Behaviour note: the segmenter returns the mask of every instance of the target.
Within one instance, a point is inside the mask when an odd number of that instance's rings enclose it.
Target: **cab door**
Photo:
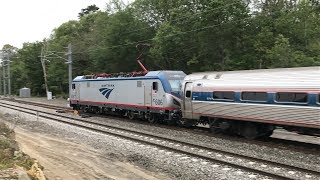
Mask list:
[[[192,113],[193,112],[192,109],[192,82],[188,82],[185,84],[184,93],[184,103],[183,107],[184,109],[184,113],[183,111],[184,118],[188,119],[192,119],[193,118]]]
[[[75,85],[75,93],[76,91],[75,96],[75,100],[80,100],[80,83],[76,84]]]
[[[80,83],[72,83],[71,91],[71,95],[70,99],[73,100],[80,100]]]
[[[152,87],[151,83],[146,81],[144,87],[144,105],[147,106],[151,106],[152,104]]]

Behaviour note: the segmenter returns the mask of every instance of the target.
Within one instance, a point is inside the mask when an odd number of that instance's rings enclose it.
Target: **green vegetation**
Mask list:
[[[15,141],[14,136],[14,131],[8,128],[4,123],[0,123],[0,170],[10,168],[14,168],[12,167],[18,166],[22,167],[26,169],[30,169],[34,162],[31,158],[23,153],[18,151],[18,147]]]
[[[270,0],[266,1],[248,0],[170,0],[159,1],[149,0],[136,0],[131,4],[127,6],[123,4],[118,0],[113,0],[103,12],[93,5],[83,9],[79,14],[79,20],[66,22],[54,29],[51,37],[47,40],[48,50],[55,51],[55,55],[50,55],[50,62],[46,62],[49,88],[55,94],[66,94],[68,90],[68,69],[64,61],[56,55],[65,57],[66,47],[71,42],[73,46],[73,76],[101,72],[119,72],[139,70],[135,60],[139,53],[135,46],[139,43],[148,43],[150,47],[144,57],[144,63],[149,70],[170,69],[180,69],[187,73],[199,71],[249,69],[286,67],[307,66],[320,65],[320,6],[319,1],[311,0]],[[5,47],[12,50],[14,55],[12,59],[12,88],[15,93],[24,86],[31,88],[33,95],[45,95],[45,89],[42,69],[39,56],[44,42],[25,43],[22,49],[16,49],[9,46]]]

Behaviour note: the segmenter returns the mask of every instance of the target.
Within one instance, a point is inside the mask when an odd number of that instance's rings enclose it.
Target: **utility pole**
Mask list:
[[[2,64],[3,78],[3,95],[6,96],[6,78],[5,73],[6,75],[5,71],[6,73],[5,68],[5,61],[3,58]]]
[[[72,47],[71,43],[69,43],[67,49],[68,49],[67,53],[62,52],[48,51],[47,52],[46,46],[47,48],[46,43],[44,46],[41,51],[41,61],[43,69],[45,81],[46,87],[47,92],[48,92],[47,79],[47,77],[45,67],[45,61],[49,58],[59,58],[64,60],[67,65],[68,63],[68,73],[69,79],[68,77],[69,83],[69,97],[71,97],[72,87]],[[62,53],[66,55],[67,55],[67,59],[57,54],[58,53]],[[49,54],[46,53],[49,52]]]
[[[46,92],[47,97],[48,99],[48,95],[49,89],[48,88],[47,77],[45,64],[46,58],[45,59],[46,55],[46,51],[45,53],[46,49],[46,45],[45,43],[41,50],[41,64],[43,69],[44,77]]]
[[[10,66],[10,51],[8,50],[2,50],[1,55],[2,63],[1,61],[2,67],[2,72],[3,88],[3,95],[6,96],[7,94],[7,89],[8,91],[8,95],[11,96],[11,89]],[[6,82],[6,81],[8,81],[8,88]],[[7,66],[7,71],[6,69]]]
[[[69,75],[69,98],[71,98],[72,84],[72,47],[71,43],[69,43],[68,48],[68,54],[67,52],[68,59],[66,63],[68,64],[68,67],[69,71],[68,69]]]
[[[8,51],[7,56],[8,70],[8,95],[11,96],[11,82],[10,67],[10,63],[11,65],[10,60],[10,55]]]
[[[3,95],[3,86],[2,85],[3,79],[1,75],[2,73],[2,67],[0,69],[1,73],[0,71],[0,94]],[[3,60],[3,56],[4,58],[3,53],[1,50],[0,52],[1,66],[3,66],[2,64]]]
[[[2,75],[2,69],[0,67],[0,94],[1,96],[3,94],[2,81],[3,83],[2,78],[1,73]]]

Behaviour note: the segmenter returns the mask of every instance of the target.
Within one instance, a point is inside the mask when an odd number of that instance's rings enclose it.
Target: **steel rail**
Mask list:
[[[16,109],[18,108],[7,107],[2,104],[1,106],[19,111],[26,113],[35,115],[35,114],[25,110],[40,112],[44,114],[66,118],[91,124],[104,127],[128,132],[159,139],[166,141],[170,141],[174,143],[179,144],[212,152],[219,153],[226,155],[235,156],[235,157],[253,161],[260,163],[266,163],[278,167],[287,168],[287,169],[299,171],[307,174],[312,175],[320,176],[320,172],[312,170],[302,168],[275,162],[247,156],[230,152],[222,151],[224,150],[215,149],[203,146],[177,140],[170,138],[159,136],[153,134],[142,132],[137,131],[125,128],[122,128],[104,124],[99,122],[94,122],[83,119],[68,117],[58,114],[52,113],[36,110],[30,108],[22,107],[10,104],[4,103],[9,106],[13,106],[26,109],[27,110]],[[230,166],[247,171],[274,178],[281,179],[293,179],[283,175],[279,175],[245,166],[221,160],[203,155],[197,154],[183,150],[176,149],[171,147],[164,146],[153,142],[150,142],[136,138],[123,135],[116,133],[85,126],[86,125],[77,124],[67,121],[59,120],[59,119],[39,114],[39,116],[45,118],[61,122],[95,131],[131,140],[165,149],[173,151],[191,156],[218,163]]]

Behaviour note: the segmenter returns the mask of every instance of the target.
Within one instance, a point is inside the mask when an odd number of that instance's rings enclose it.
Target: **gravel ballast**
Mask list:
[[[235,169],[217,164],[213,164],[203,160],[197,159],[152,147],[115,137],[93,132],[83,129],[55,122],[39,119],[35,121],[35,117],[30,117],[20,114],[19,120],[15,123],[24,128],[42,133],[46,133],[80,143],[85,143],[97,149],[101,150],[101,154],[136,164],[151,171],[165,173],[175,179],[246,179],[250,178],[257,179],[261,179],[261,177]],[[241,142],[236,142],[225,138],[211,137],[204,135],[180,131],[176,131],[160,127],[154,127],[147,125],[139,124],[132,122],[117,120],[113,118],[103,118],[91,117],[90,119],[101,121],[122,127],[137,129],[181,140],[188,142],[197,142],[198,144],[248,155],[265,159],[270,159],[274,161],[319,170],[320,168],[319,162],[320,158],[318,154],[310,154],[299,151],[292,151],[292,149],[270,147]],[[11,110],[1,109],[4,113]]]

